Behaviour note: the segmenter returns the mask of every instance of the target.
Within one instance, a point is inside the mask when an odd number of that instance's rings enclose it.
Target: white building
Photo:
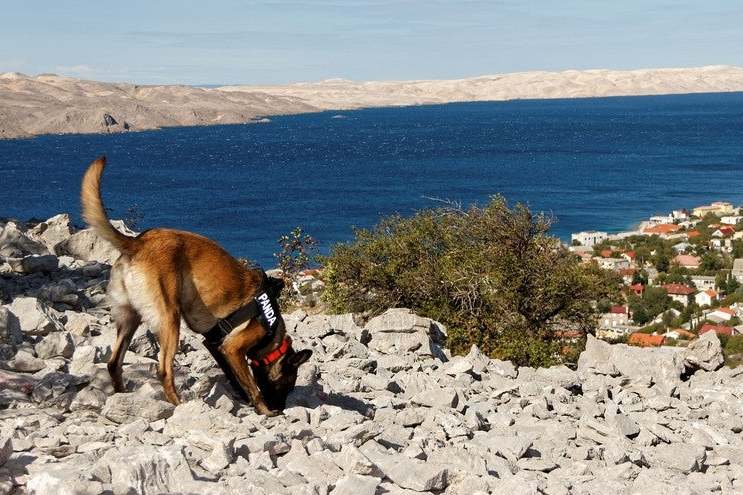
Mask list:
[[[651,226],[663,224],[669,224],[674,223],[674,217],[671,215],[656,215],[649,218],[647,222],[647,226]]]
[[[604,241],[608,239],[608,234],[606,232],[596,231],[585,231],[583,232],[575,233],[571,234],[571,241],[576,241],[580,243],[580,245],[585,246],[591,247],[599,244]]]
[[[686,306],[692,301],[693,297],[692,297],[697,290],[682,284],[676,283],[664,284],[662,288],[666,289],[668,296],[673,300],[679,302],[684,306]]]
[[[738,215],[735,215],[731,216],[724,216],[720,218],[721,223],[731,225],[735,225],[740,222],[743,221],[743,216]]]
[[[720,251],[718,252],[732,253],[733,249],[732,239],[713,238],[709,242],[708,247],[713,250]]]
[[[733,267],[731,274],[739,283],[743,283],[743,258],[738,258],[734,260]]]
[[[620,327],[625,327],[630,325],[630,321],[629,316],[627,312],[620,313],[616,312],[609,312],[601,315],[599,322],[599,328],[606,329],[614,329]]]
[[[681,228],[686,229],[691,229],[700,222],[697,220],[687,220],[685,221],[681,221],[676,224]]]
[[[695,295],[695,302],[700,306],[708,306],[712,305],[714,301],[716,301],[718,297],[718,293],[713,289],[707,289],[700,292]]]
[[[716,289],[716,278],[713,276],[695,275],[690,276],[692,283],[698,290],[703,291],[709,289]]]
[[[725,307],[727,308],[717,308],[711,311],[705,315],[705,318],[716,323],[723,323],[728,321],[734,317],[737,316],[735,310]]]
[[[702,218],[708,213],[712,213],[718,216],[723,216],[732,215],[735,211],[735,210],[732,204],[728,202],[714,202],[709,205],[700,206],[693,209],[693,215],[697,217]]]
[[[674,220],[683,221],[689,220],[689,216],[685,210],[673,210],[671,214],[671,218]]]
[[[673,245],[673,249],[678,253],[684,253],[692,247],[688,242],[680,242],[680,243]]]
[[[624,258],[612,258],[595,257],[593,258],[601,268],[609,270],[619,270],[629,268],[629,261]]]

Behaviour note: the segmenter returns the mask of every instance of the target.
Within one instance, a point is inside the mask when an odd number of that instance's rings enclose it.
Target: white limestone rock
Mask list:
[[[31,353],[25,350],[18,350],[15,355],[12,364],[12,369],[21,372],[28,373],[32,373],[45,369],[46,363]]]
[[[74,351],[74,344],[71,335],[66,332],[54,332],[44,337],[35,347],[35,351],[38,357],[42,359],[47,359],[57,357],[71,358]]]
[[[0,257],[13,258],[21,258],[25,256],[34,254],[39,255],[49,254],[47,248],[41,243],[32,239],[23,232],[18,223],[10,221],[1,227],[0,232]]]
[[[135,393],[118,393],[111,396],[107,399],[102,411],[102,415],[114,422],[119,423],[128,423],[136,420],[140,418],[151,421],[172,417],[175,406],[169,402],[143,397]]]
[[[98,495],[104,491],[103,483],[93,478],[92,474],[84,463],[59,463],[55,464],[44,464],[31,469],[26,485],[29,493],[41,495],[45,494],[66,495]]]
[[[689,344],[685,349],[681,356],[686,367],[693,370],[700,369],[707,371],[714,371],[718,369],[723,365],[724,359],[722,348],[718,337],[715,332],[707,332]]]
[[[25,334],[32,335],[45,335],[52,331],[61,330],[63,327],[56,312],[34,297],[16,297],[7,308],[18,318],[21,329]]]
[[[91,229],[85,229],[71,235],[71,236],[55,245],[55,254],[60,255],[68,255],[86,261],[96,261],[100,263],[113,264],[121,254],[110,244],[101,238]],[[114,227],[124,234],[133,237],[135,233],[128,229],[124,223],[120,220],[112,220],[111,222]]]
[[[110,486],[114,495],[126,495],[131,493],[155,495],[165,493],[186,493],[194,477],[181,447],[174,446],[162,447],[156,446],[141,445],[107,450],[98,464],[99,468],[110,476]]]
[[[376,477],[357,475],[359,474],[349,474],[338,480],[332,493],[334,495],[376,495],[381,479]]]
[[[44,244],[49,252],[55,252],[56,245],[66,240],[72,235],[73,231],[72,221],[69,215],[62,213],[54,216],[28,230],[28,236]]]

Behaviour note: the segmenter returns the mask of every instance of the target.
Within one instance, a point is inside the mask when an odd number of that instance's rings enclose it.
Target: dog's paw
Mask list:
[[[262,407],[256,407],[256,409],[258,413],[267,417],[273,417],[277,416],[281,414],[281,411],[269,409],[266,405]]]

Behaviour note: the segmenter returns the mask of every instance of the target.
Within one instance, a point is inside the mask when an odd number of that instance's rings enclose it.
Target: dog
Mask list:
[[[178,345],[181,319],[195,332],[205,336],[225,318],[249,304],[261,289],[266,279],[264,271],[247,268],[212,240],[191,232],[159,228],[145,231],[136,237],[124,235],[111,225],[101,200],[100,184],[106,161],[103,156],[90,164],[83,177],[81,191],[82,215],[86,223],[102,238],[118,249],[122,253],[112,267],[107,292],[111,305],[111,316],[116,325],[117,335],[108,364],[108,370],[116,393],[125,391],[122,376],[122,364],[133,334],[143,321],[157,333],[160,346],[158,371],[167,400],[176,405],[180,403],[174,380],[173,364]],[[278,313],[270,318],[276,329],[271,339],[269,330],[255,317],[234,326],[210,350],[240,393],[249,399],[259,414],[274,416],[284,408],[288,394],[295,386],[298,368],[313,354],[311,350],[294,351],[283,320]]]

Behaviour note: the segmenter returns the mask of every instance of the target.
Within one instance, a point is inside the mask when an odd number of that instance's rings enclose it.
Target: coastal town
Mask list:
[[[640,223],[636,230],[616,233],[589,231],[572,234],[570,250],[587,263],[593,263],[616,274],[622,285],[621,301],[597,301],[601,312],[596,337],[609,341],[641,346],[684,345],[707,332],[715,332],[726,347],[739,352],[743,349],[743,209],[728,202],[714,202],[688,210],[675,210],[665,215],[655,215]]]

